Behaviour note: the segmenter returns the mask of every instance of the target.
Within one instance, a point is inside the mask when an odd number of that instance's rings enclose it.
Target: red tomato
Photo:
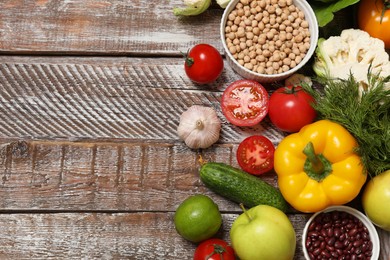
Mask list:
[[[233,249],[228,243],[223,240],[215,238],[211,238],[211,239],[206,240],[199,244],[199,245],[196,249],[194,255],[194,260],[235,260],[235,254]]]
[[[373,37],[378,38],[384,41],[386,48],[390,48],[390,3],[387,3],[387,9],[385,6],[383,0],[361,0],[359,4],[358,11],[357,19],[359,28],[369,33]]]
[[[211,83],[217,79],[221,75],[224,66],[222,57],[216,48],[210,45],[206,44],[197,44],[190,50],[186,56],[184,67],[185,67],[185,71],[188,77],[193,81],[200,84],[206,84]]]
[[[269,98],[266,89],[257,81],[243,79],[245,80],[238,80],[229,85],[224,92],[221,99],[221,108],[223,113],[229,122],[238,126],[253,126],[261,122],[268,112],[268,106]]]
[[[273,169],[274,161],[274,154],[275,148],[273,144],[267,137],[259,135],[255,135],[245,138],[240,144],[237,150],[237,160],[240,167],[245,171],[251,174],[255,175],[259,175],[269,171]]]
[[[278,128],[283,131],[288,132],[295,132],[299,131],[302,127],[308,124],[313,122],[316,116],[316,112],[310,104],[315,101],[312,97],[299,86],[295,87],[289,86],[291,87],[283,87],[276,90],[271,96],[269,102],[269,108],[268,115],[272,123]]]

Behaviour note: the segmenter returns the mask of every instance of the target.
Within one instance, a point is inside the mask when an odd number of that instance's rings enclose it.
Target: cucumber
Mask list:
[[[211,162],[207,162],[202,165],[200,171],[200,179],[208,188],[218,194],[238,203],[243,203],[245,206],[250,208],[262,204],[272,206],[286,212],[288,211],[289,207],[288,203],[287,203],[279,190],[266,182],[257,177],[229,165],[223,163]]]

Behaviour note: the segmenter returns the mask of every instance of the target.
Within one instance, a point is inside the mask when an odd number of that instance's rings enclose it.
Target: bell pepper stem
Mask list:
[[[314,147],[312,142],[309,142],[305,147],[303,150],[303,152],[311,163],[312,171],[317,174],[321,174],[323,173],[325,168],[323,163],[315,152]]]

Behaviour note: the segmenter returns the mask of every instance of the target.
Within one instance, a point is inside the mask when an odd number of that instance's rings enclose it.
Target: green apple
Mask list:
[[[362,203],[365,213],[372,222],[379,227],[387,231],[390,231],[390,174],[390,169],[373,178],[369,181],[364,189],[362,197]]]
[[[241,205],[244,211],[233,223],[230,232],[230,237],[233,249],[241,260],[290,260],[294,258],[296,246],[296,236],[295,231],[287,215],[280,210],[274,207],[266,205],[258,205],[246,211]]]

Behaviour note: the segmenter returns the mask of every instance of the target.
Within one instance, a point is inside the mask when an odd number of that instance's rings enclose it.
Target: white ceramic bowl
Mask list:
[[[230,13],[235,7],[240,0],[232,0],[225,9],[221,20],[220,29],[220,34],[226,58],[227,62],[232,68],[234,71],[244,78],[249,79],[255,80],[261,83],[265,83],[274,82],[285,79],[295,73],[300,69],[308,62],[315,51],[317,45],[319,32],[317,19],[313,10],[306,0],[293,0],[294,5],[304,12],[305,16],[305,20],[309,23],[309,29],[311,36],[310,43],[310,47],[305,56],[300,63],[296,66],[288,71],[278,74],[274,74],[270,75],[266,74],[260,74],[246,68],[239,64],[233,56],[228,49],[225,38],[225,29],[227,20]]]
[[[350,214],[354,216],[358,219],[367,227],[370,237],[372,244],[372,253],[371,260],[376,260],[379,258],[380,248],[380,243],[377,231],[371,221],[361,212],[351,207],[347,206],[332,206],[327,208],[312,215],[306,224],[303,231],[302,238],[302,248],[304,255],[305,259],[310,260],[308,252],[306,248],[306,239],[308,232],[309,227],[312,222],[319,214],[324,213],[335,211],[342,211]]]

